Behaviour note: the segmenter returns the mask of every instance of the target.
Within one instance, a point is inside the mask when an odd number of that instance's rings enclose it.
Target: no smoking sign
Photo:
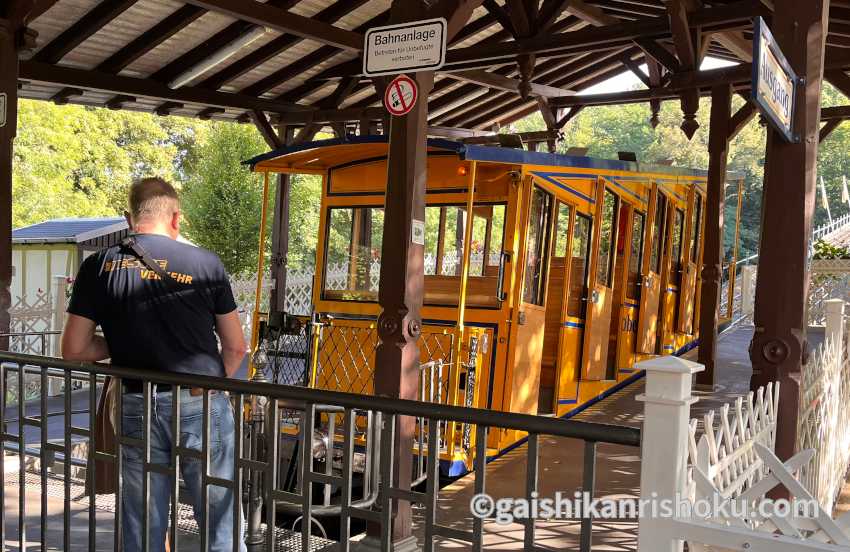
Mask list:
[[[405,75],[398,75],[388,86],[384,95],[384,105],[390,114],[396,116],[401,116],[405,115],[411,111],[416,103],[418,95],[418,89],[414,80]]]

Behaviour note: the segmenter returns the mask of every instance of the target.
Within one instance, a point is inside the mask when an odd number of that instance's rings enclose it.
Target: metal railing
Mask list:
[[[582,490],[594,496],[597,443],[640,447],[640,429],[603,424],[557,419],[448,405],[318,390],[310,388],[162,372],[145,372],[111,365],[78,363],[16,353],[0,353],[0,412],[6,412],[5,387],[12,372],[20,384],[28,373],[39,375],[44,386],[50,372],[61,371],[68,389],[72,380],[88,382],[88,428],[73,424],[70,393],[65,395],[64,435],[61,444],[48,440],[47,399],[43,392],[33,413],[24,401],[17,402],[18,432],[4,426],[0,436],[3,445],[15,443],[18,453],[17,514],[17,539],[6,535],[6,518],[15,512],[6,505],[8,490],[4,484],[0,514],[0,542],[17,542],[24,551],[32,529],[26,506],[38,486],[25,485],[30,455],[39,461],[36,471],[40,478],[40,540],[46,544],[48,453],[73,458],[72,438],[92,440],[97,402],[97,377],[143,380],[145,403],[142,439],[131,438],[114,431],[115,453],[86,448],[86,470],[95,471],[96,459],[116,467],[114,509],[114,549],[121,549],[122,450],[128,447],[139,447],[149,460],[152,384],[168,384],[176,413],[181,411],[181,388],[203,388],[203,433],[198,450],[172,441],[170,464],[142,463],[144,481],[154,474],[165,474],[171,482],[170,549],[178,549],[179,477],[177,468],[185,459],[202,463],[202,487],[205,498],[210,485],[229,489],[243,501],[234,501],[233,530],[237,535],[245,517],[242,507],[246,484],[264,504],[265,531],[261,532],[267,550],[279,550],[276,534],[280,504],[285,515],[296,514],[300,517],[300,550],[309,551],[317,517],[324,514],[315,504],[318,493],[332,497],[341,507],[335,510],[338,550],[348,551],[353,521],[368,522],[384,550],[389,550],[396,502],[421,505],[423,550],[431,552],[435,536],[468,542],[474,550],[483,550],[484,521],[464,510],[471,531],[437,523],[437,504],[440,493],[439,460],[439,430],[445,423],[465,424],[475,436],[474,492],[486,492],[487,435],[492,431],[505,430],[527,433],[525,485],[516,496],[534,497],[539,485],[540,436],[549,436],[584,440],[584,466]],[[228,477],[214,477],[210,470],[211,390],[227,391],[236,411],[235,458]],[[411,429],[417,419],[428,437],[422,443],[427,474],[423,491],[395,485],[394,466],[410,463],[393,455],[415,441]],[[354,470],[358,435],[370,430],[378,460],[374,484],[364,491],[363,501],[352,498],[363,477]],[[323,442],[335,452],[324,456],[333,462],[331,469],[313,457],[317,440],[312,429],[323,415],[340,419],[340,430]],[[64,473],[57,478],[63,489],[63,549],[71,550],[71,462],[65,462]],[[265,451],[252,448],[254,425],[244,413],[249,402],[264,413]],[[284,440],[296,443],[297,484],[287,486],[281,453]],[[88,501],[88,550],[95,550],[97,517],[95,500]],[[209,549],[208,503],[204,499],[199,526],[201,550]],[[536,538],[534,519],[525,520],[522,550],[534,550]],[[592,519],[581,519],[581,551],[591,550]],[[148,534],[149,485],[144,486],[143,536]],[[299,431],[291,433],[282,412],[297,412]],[[37,428],[40,447],[32,452],[26,428]],[[93,496],[95,473],[88,473],[88,491]],[[179,435],[179,416],[174,415],[172,435]],[[11,457],[0,455],[0,470]],[[361,424],[370,415],[372,428]],[[262,512],[255,508],[250,511],[257,517]],[[121,413],[122,395],[116,398]],[[239,550],[239,542],[233,542],[233,551]]]
[[[846,225],[850,224],[850,212],[825,224],[813,230],[812,242],[816,241],[822,238],[836,230]]]
[[[50,352],[50,344],[49,342],[51,337],[61,335],[61,331],[46,330],[48,331],[32,331],[18,332],[0,333],[0,340],[8,337],[8,350],[15,352],[34,354],[44,356],[48,356]]]

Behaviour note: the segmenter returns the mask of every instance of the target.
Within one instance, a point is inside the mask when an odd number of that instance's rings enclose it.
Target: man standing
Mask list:
[[[180,217],[179,200],[173,186],[160,178],[147,178],[133,183],[129,193],[129,221],[133,235],[120,245],[107,248],[88,257],[82,264],[72,290],[62,341],[62,356],[70,360],[97,361],[109,358],[117,365],[137,369],[140,374],[162,371],[230,378],[238,369],[247,350],[230,284],[219,257],[206,250],[178,242]],[[169,466],[173,447],[178,440],[183,447],[200,451],[203,443],[203,390],[180,388],[180,436],[172,435],[172,387],[156,384],[151,388],[150,435],[151,463]],[[142,549],[143,511],[143,450],[125,445],[122,451],[123,472],[122,531],[124,552],[136,552]],[[211,477],[232,479],[234,458],[234,413],[226,393],[214,392],[210,398],[209,444]],[[209,521],[209,549],[214,552],[231,550],[234,537],[244,542],[242,535],[233,535],[234,495],[228,488],[208,486]],[[150,471],[150,490],[148,540],[151,552],[165,550],[171,495],[169,476]],[[125,379],[122,383],[122,433],[127,437],[143,439],[144,400],[142,381]],[[180,467],[184,481],[192,497],[196,520],[203,527],[202,464],[199,459],[180,457]],[[94,334],[99,324],[104,337]],[[220,353],[215,334],[222,344]]]

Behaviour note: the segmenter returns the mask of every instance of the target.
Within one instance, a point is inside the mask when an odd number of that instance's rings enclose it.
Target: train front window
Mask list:
[[[627,297],[634,299],[639,299],[639,286],[644,238],[645,214],[638,211],[633,211],[632,220],[632,229],[630,251],[627,286],[626,291]]]
[[[598,258],[597,281],[598,284],[606,287],[611,287],[611,281],[613,258],[611,254],[617,221],[618,203],[617,197],[605,188],[603,199],[602,212]]]
[[[383,208],[365,207],[333,208],[329,210],[326,240],[323,295],[326,299],[337,300],[372,301],[377,299],[383,231],[384,214]]]

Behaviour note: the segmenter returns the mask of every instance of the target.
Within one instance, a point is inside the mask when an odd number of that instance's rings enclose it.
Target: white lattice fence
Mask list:
[[[52,330],[55,309],[53,299],[50,292],[40,290],[33,296],[19,296],[14,299],[10,308],[10,334],[24,334],[9,337],[9,350],[14,352],[43,355],[50,354],[50,338],[43,333]]]
[[[703,416],[701,428],[699,419],[691,419],[689,426],[688,451],[690,464],[687,494],[693,498],[702,495],[694,485],[694,468],[699,468],[702,472],[724,496],[738,496],[766,475],[767,470],[756,453],[754,445],[758,443],[773,450],[775,444],[779,394],[779,383],[760,388],[756,393],[751,392],[745,397],[738,397],[733,404],[726,403],[718,410],[712,410]]]
[[[702,365],[679,358],[663,357],[638,363],[637,368],[646,370],[646,393],[638,397],[644,404],[641,465],[641,498],[672,506],[667,514],[642,511],[640,516],[638,552],[681,551],[683,540],[692,552],[798,552],[802,551],[835,552],[850,550],[850,512],[834,520],[795,475],[811,461],[816,452],[810,449],[803,450],[785,462],[778,459],[773,450],[777,423],[779,388],[771,386],[735,401],[702,418],[703,433],[698,440],[700,421],[689,420],[691,404],[696,400],[691,391],[693,375],[703,369]],[[789,494],[790,500],[782,505],[769,499],[770,492],[781,487]]]
[[[841,299],[845,301],[850,301],[850,260],[832,259],[812,260],[811,271],[811,277],[808,302],[808,320],[810,325],[825,325],[826,318],[825,303],[831,299]]]
[[[828,338],[811,357],[803,372],[800,409],[798,424],[798,450],[811,449],[815,451],[813,461],[801,470],[801,479],[806,488],[814,495],[827,511],[832,510],[834,500],[843,485],[850,460],[850,376],[850,368],[845,347],[840,348]]]

